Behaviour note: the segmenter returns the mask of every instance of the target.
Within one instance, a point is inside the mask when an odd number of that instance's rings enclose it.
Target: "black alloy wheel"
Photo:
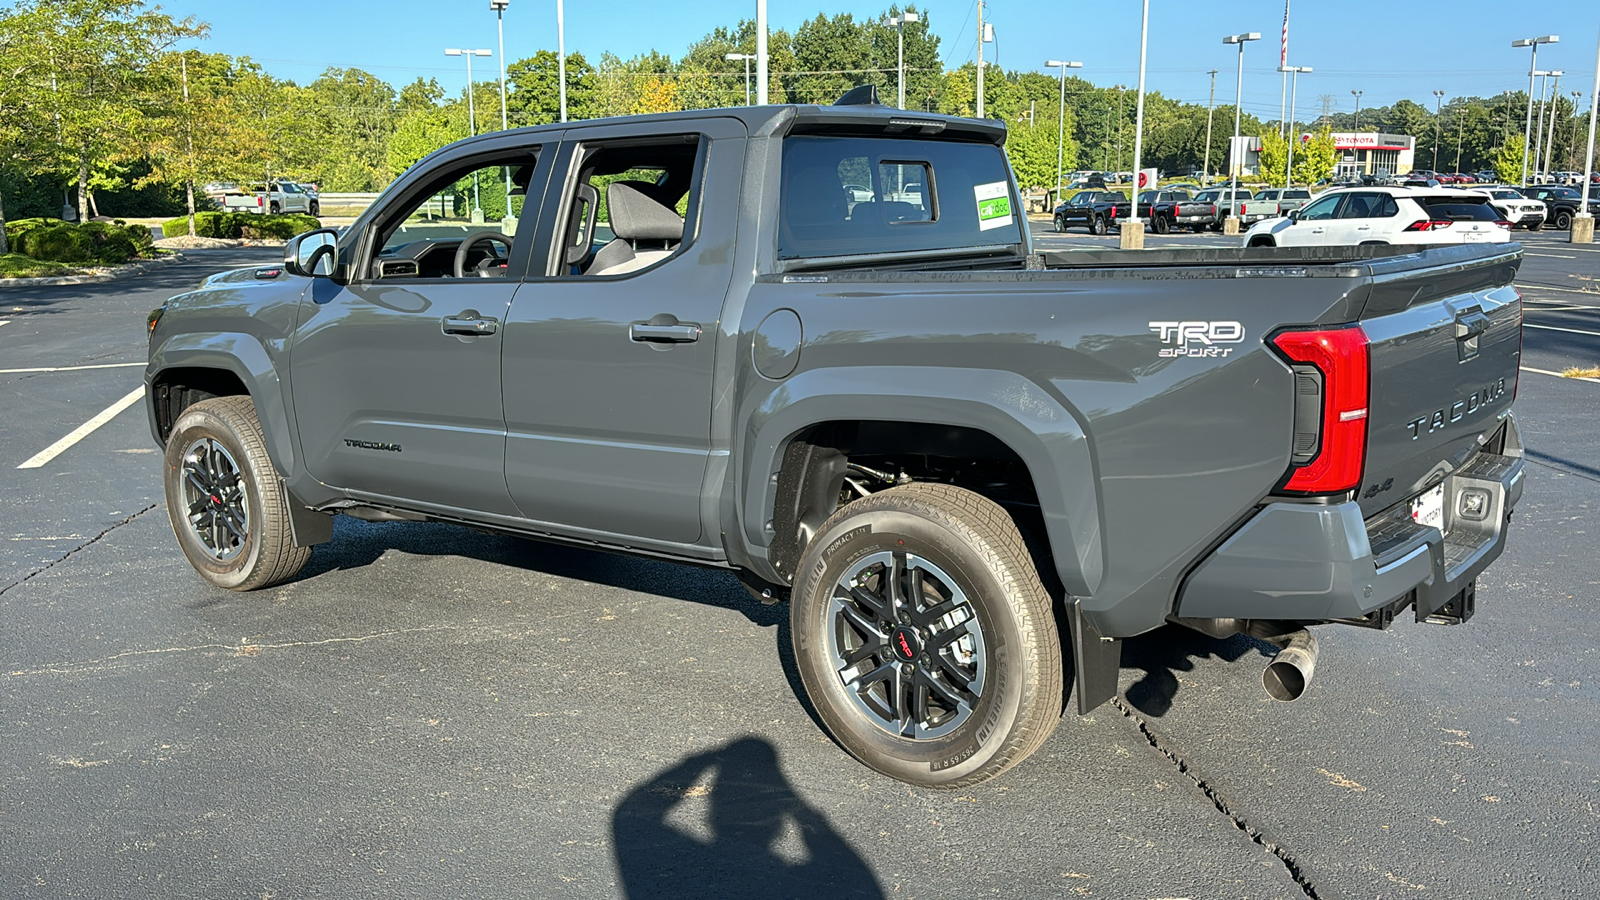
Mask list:
[[[221,562],[232,560],[243,551],[250,527],[250,499],[238,464],[228,449],[211,436],[204,436],[193,441],[183,454],[181,476],[186,519],[191,534],[212,557]]]

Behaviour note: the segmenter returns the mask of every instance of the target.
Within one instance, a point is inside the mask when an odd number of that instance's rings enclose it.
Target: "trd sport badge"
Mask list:
[[[1187,357],[1228,357],[1233,350],[1233,346],[1221,346],[1241,343],[1244,339],[1244,329],[1241,323],[1234,321],[1153,321],[1148,323],[1149,329],[1157,333],[1160,341],[1163,345],[1158,356],[1164,358]]]

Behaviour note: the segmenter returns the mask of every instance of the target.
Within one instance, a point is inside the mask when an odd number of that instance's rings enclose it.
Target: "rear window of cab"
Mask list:
[[[1020,209],[1010,181],[1008,161],[999,145],[944,140],[796,135],[785,138],[782,159],[778,258],[804,258],[956,249],[966,247],[1018,244],[1023,241]]]

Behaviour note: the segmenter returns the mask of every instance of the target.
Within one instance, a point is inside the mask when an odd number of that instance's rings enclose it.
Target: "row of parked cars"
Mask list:
[[[1081,227],[1096,235],[1105,234],[1130,219],[1143,220],[1156,235],[1183,229],[1195,231],[1218,230],[1237,205],[1241,225],[1250,226],[1270,220],[1285,219],[1314,202],[1312,193],[1306,188],[1275,188],[1259,189],[1171,185],[1162,189],[1139,192],[1137,205],[1122,191],[1082,190],[1071,195],[1053,210],[1053,225],[1057,233]],[[1446,194],[1483,208],[1474,214],[1507,230],[1516,226],[1537,232],[1547,224],[1566,231],[1580,208],[1581,196],[1577,189],[1559,185],[1536,185],[1522,188],[1494,185],[1450,188]],[[1320,199],[1336,191],[1412,191],[1445,190],[1437,185],[1408,183],[1400,185],[1360,185],[1335,187],[1316,197]],[[1590,212],[1600,212],[1600,202],[1590,201]],[[1421,195],[1391,193],[1387,196],[1408,197]],[[1429,228],[1441,230],[1448,226],[1438,225]]]

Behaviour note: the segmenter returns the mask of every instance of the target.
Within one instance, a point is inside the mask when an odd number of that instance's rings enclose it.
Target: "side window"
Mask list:
[[[536,167],[536,150],[524,150],[512,155],[486,160],[482,158],[435,171],[423,186],[384,215],[378,227],[377,254],[364,271],[368,278],[452,278],[501,277],[505,276],[529,184]]]
[[[1392,196],[1386,194],[1382,196],[1382,201],[1372,212],[1372,217],[1377,218],[1387,218],[1399,215],[1399,208],[1397,202]]]
[[[1315,221],[1332,219],[1342,197],[1341,195],[1334,195],[1319,199],[1303,208],[1300,217],[1300,221]]]
[[[1340,219],[1370,218],[1374,216],[1376,208],[1381,206],[1384,195],[1365,192],[1359,192],[1348,195],[1348,200],[1338,214]]]
[[[673,135],[623,141],[583,143],[573,152],[573,171],[562,202],[563,218],[556,226],[561,239],[553,242],[549,276],[572,278],[627,275],[666,263],[693,239],[705,142],[696,135]]]

